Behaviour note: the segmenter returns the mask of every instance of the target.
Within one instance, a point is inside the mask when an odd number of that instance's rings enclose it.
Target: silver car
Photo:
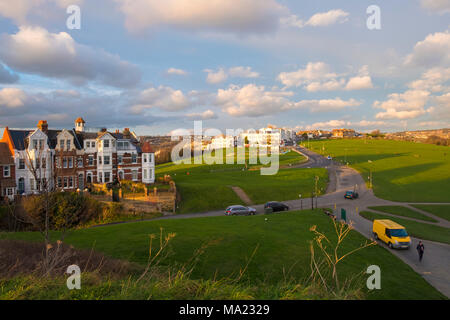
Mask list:
[[[250,207],[246,207],[241,205],[234,205],[229,207],[228,207],[225,212],[225,215],[229,216],[236,215],[247,215],[247,216],[256,214],[256,209]]]

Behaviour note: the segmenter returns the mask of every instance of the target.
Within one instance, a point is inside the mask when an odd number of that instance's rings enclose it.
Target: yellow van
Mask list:
[[[374,220],[373,225],[373,234],[376,240],[380,240],[386,243],[390,248],[401,249],[409,249],[411,244],[411,240],[405,228],[402,226],[390,220]]]

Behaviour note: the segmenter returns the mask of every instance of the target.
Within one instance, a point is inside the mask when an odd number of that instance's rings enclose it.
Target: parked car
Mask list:
[[[356,199],[360,196],[359,195],[357,192],[353,191],[347,191],[344,197],[346,199]]]
[[[405,228],[402,226],[390,220],[374,220],[373,225],[373,234],[376,240],[380,240],[384,242],[392,249],[409,249],[411,244],[411,240]]]
[[[229,216],[236,215],[255,215],[256,213],[256,209],[250,207],[246,207],[241,205],[235,205],[228,207],[225,212],[225,215]]]
[[[265,210],[270,208],[274,211],[272,212],[288,211],[290,207],[280,202],[272,201],[267,203],[266,203],[264,207]]]

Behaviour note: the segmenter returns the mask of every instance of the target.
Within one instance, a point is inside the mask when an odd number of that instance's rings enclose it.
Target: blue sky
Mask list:
[[[450,127],[450,36],[449,32],[450,0],[347,1],[239,0],[91,0],[18,0],[13,2],[0,0],[0,126],[19,127],[34,127],[38,119],[47,119],[51,127],[70,127],[79,115],[86,119],[87,126],[115,128],[130,127],[140,134],[166,134],[178,128],[193,128],[193,120],[203,120],[203,126],[223,130],[227,128],[259,128],[269,124],[300,129],[328,129],[340,127],[350,127],[363,131],[379,130],[388,131]],[[70,30],[66,26],[66,8],[73,3],[81,9],[81,29]],[[366,23],[369,15],[365,12],[371,4],[380,7],[381,30],[368,30]]]

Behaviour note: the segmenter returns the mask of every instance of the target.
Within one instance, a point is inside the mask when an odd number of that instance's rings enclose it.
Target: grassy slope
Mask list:
[[[412,206],[430,213],[447,220],[450,221],[450,205],[414,205]]]
[[[243,170],[246,165],[226,165],[205,165],[187,164],[175,165],[171,163],[158,166],[156,173],[158,177],[169,173],[176,183],[182,199],[178,213],[205,212],[211,210],[223,209],[230,205],[243,203],[230,187],[233,186],[241,187],[255,204],[261,204],[273,200],[282,201],[296,199],[300,193],[306,197],[310,195],[314,187],[314,179],[316,175],[320,177],[319,188],[325,189],[328,181],[328,175],[326,169],[280,169],[277,175],[269,176],[262,176],[259,169],[260,165],[250,165],[248,170]],[[280,167],[303,162],[305,158],[294,152],[290,152],[284,155],[280,155]]]
[[[399,141],[352,139],[354,140],[340,139],[341,140],[315,141],[310,143],[313,150],[326,155],[331,155],[337,160],[344,162],[346,157],[351,166],[362,173],[363,178],[367,181],[370,167],[373,171],[374,193],[381,198],[395,201],[414,202],[450,202],[450,155],[450,151],[448,147]]]
[[[418,212],[410,209],[406,207],[398,206],[377,206],[373,207],[368,208],[377,211],[388,213],[395,215],[407,217],[425,221],[433,222],[437,222],[437,220],[436,220]]]
[[[410,235],[418,238],[423,239],[450,244],[450,229],[443,227],[426,224],[409,220],[388,216],[387,215],[370,212],[360,212],[361,216],[372,221],[376,219],[388,219],[396,222],[405,227]]]
[[[309,230],[311,226],[317,225],[319,230],[330,236],[334,234],[331,220],[320,212],[303,211],[267,216],[243,217],[218,217],[183,220],[163,220],[119,225],[76,231],[67,238],[67,242],[81,248],[93,248],[112,257],[125,259],[144,264],[147,259],[149,234],[158,234],[161,227],[167,232],[176,232],[177,236],[173,241],[171,248],[173,254],[164,262],[171,265],[186,262],[202,244],[219,240],[219,242],[207,248],[204,254],[200,259],[193,274],[193,278],[213,278],[216,272],[218,276],[229,276],[238,272],[239,268],[244,267],[255,248],[259,245],[259,249],[250,264],[247,275],[250,282],[257,285],[264,281],[264,285],[276,284],[283,279],[283,270],[300,282],[310,274],[310,257],[309,244],[313,237]],[[382,290],[369,294],[370,299],[430,299],[443,298],[439,293],[409,267],[384,248],[379,246],[367,248],[344,261],[339,268],[341,277],[350,276],[364,272],[369,265],[379,265],[383,271]],[[346,252],[364,243],[366,239],[357,232],[351,232],[343,249]],[[40,239],[37,233],[16,233],[14,234],[0,234],[0,238],[4,237],[31,240]]]

